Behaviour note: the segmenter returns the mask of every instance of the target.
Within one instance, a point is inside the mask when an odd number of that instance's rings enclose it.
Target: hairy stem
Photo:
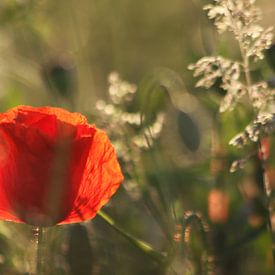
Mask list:
[[[35,273],[32,274],[34,275],[45,275],[44,270],[44,265],[43,258],[44,258],[42,246],[43,230],[43,228],[41,227],[33,227],[32,231],[33,233],[34,240],[36,247],[36,253],[35,258],[36,256],[36,262]]]
[[[208,243],[208,236],[206,228],[208,227],[202,219],[197,213],[193,212],[188,212],[184,214],[186,215],[182,221],[182,238],[184,238],[184,242],[189,243],[191,238],[191,236],[193,229],[197,228],[198,229],[200,234],[198,237],[200,238],[202,247],[203,249],[201,252],[201,262],[199,266],[197,266],[198,270],[197,270],[196,274],[211,274],[209,273],[210,267],[210,265],[208,261],[209,252]],[[183,239],[182,242],[180,243],[183,243]]]

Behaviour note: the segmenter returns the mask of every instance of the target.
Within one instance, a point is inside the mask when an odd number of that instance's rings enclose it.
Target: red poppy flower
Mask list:
[[[101,207],[108,202],[119,186],[123,178],[114,149],[105,133],[94,126],[88,124],[86,118],[78,113],[71,113],[60,108],[44,107],[37,108],[26,106],[20,106],[0,115],[0,219],[18,222],[23,222],[40,226],[45,226],[78,222],[93,218]]]

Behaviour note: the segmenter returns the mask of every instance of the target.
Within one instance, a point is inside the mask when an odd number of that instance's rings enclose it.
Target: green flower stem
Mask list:
[[[138,249],[150,257],[155,261],[156,261],[160,264],[164,265],[168,262],[165,256],[159,252],[158,252],[152,248],[149,244],[143,241],[138,239],[129,233],[124,230],[119,226],[118,226],[112,218],[104,212],[103,211],[99,211],[97,215],[105,222],[120,234],[123,236],[129,241]]]
[[[44,262],[43,257],[44,259],[43,242],[43,227],[33,227],[32,231],[33,231],[34,242],[35,242],[36,253],[35,257],[36,257],[35,261],[36,267],[34,268],[35,272],[33,275],[45,275],[44,270]]]

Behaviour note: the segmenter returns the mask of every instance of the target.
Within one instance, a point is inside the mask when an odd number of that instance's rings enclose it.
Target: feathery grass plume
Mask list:
[[[253,107],[256,119],[248,125],[244,131],[233,138],[230,142],[231,146],[242,147],[250,141],[257,142],[261,135],[267,135],[274,129],[273,122],[273,114],[269,114],[268,110],[271,103],[274,103],[275,95],[275,90],[268,87],[267,82],[263,81],[252,83],[250,72],[251,68],[251,62],[255,63],[259,60],[264,58],[264,51],[271,46],[273,37],[273,27],[264,28],[257,24],[261,18],[261,12],[255,5],[255,0],[242,0],[238,1],[232,0],[215,0],[214,4],[207,5],[203,8],[208,12],[208,17],[213,20],[216,27],[219,33],[227,31],[232,32],[239,46],[241,57],[241,61],[232,60],[219,56],[214,57],[212,56],[202,58],[195,64],[189,65],[189,69],[194,70],[194,77],[201,76],[201,78],[196,85],[197,87],[210,88],[220,79],[220,87],[227,92],[220,104],[220,112],[233,110],[238,102],[243,99],[245,95],[249,98],[249,104]]]
[[[218,79],[221,79],[220,87],[227,92],[220,105],[220,111],[223,112],[229,110],[233,110],[237,103],[247,94],[252,105],[258,113],[265,108],[269,102],[274,100],[274,90],[269,88],[266,82],[252,83],[250,75],[250,62],[256,62],[264,57],[264,51],[270,47],[272,43],[273,33],[272,35],[273,28],[269,27],[265,29],[257,24],[261,17],[260,10],[254,4],[255,0],[242,0],[238,1],[230,0],[215,0],[215,4],[211,5],[207,5],[203,8],[208,12],[208,17],[213,20],[216,27],[219,33],[227,31],[232,32],[239,45],[242,59],[241,61],[230,60],[220,56],[215,56],[203,57],[195,64],[190,64],[189,69],[194,70],[194,77],[201,76],[201,78],[196,85],[198,87],[210,88],[215,84]]]
[[[266,81],[253,82],[251,75],[251,65],[264,58],[264,52],[271,47],[273,36],[273,27],[264,28],[258,24],[261,18],[261,12],[255,5],[255,0],[214,0],[214,4],[206,5],[203,9],[207,11],[209,19],[213,20],[219,34],[227,31],[232,33],[239,46],[241,60],[237,61],[224,58],[220,56],[212,57],[203,57],[195,64],[190,65],[189,69],[194,70],[194,77],[201,76],[201,78],[196,85],[198,87],[209,88],[218,83],[226,93],[220,104],[220,112],[230,111],[236,107],[237,103],[246,98],[254,113],[254,119],[247,125],[243,131],[231,139],[229,144],[239,148],[243,147],[250,142],[257,142],[259,149],[259,158],[262,168],[263,184],[264,182],[263,191],[266,196],[266,207],[268,214],[267,223],[270,230],[273,246],[274,247],[275,241],[275,225],[271,223],[275,216],[275,210],[270,191],[269,184],[266,174],[266,165],[262,156],[264,155],[261,143],[261,138],[271,134],[275,129],[275,115],[270,107],[274,104],[275,94],[275,90],[269,87]],[[245,162],[251,158],[249,156],[233,162],[230,171],[234,172],[239,169],[244,167]],[[273,259],[275,263],[275,247],[273,249]]]

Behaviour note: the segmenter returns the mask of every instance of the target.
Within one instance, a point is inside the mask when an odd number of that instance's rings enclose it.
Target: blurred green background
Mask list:
[[[100,275],[218,274],[263,275],[273,274],[270,237],[265,226],[265,209],[257,187],[262,180],[259,174],[257,159],[242,171],[235,174],[229,174],[230,163],[244,153],[232,149],[227,145],[229,140],[244,127],[251,117],[250,111],[243,108],[224,115],[218,115],[218,104],[222,94],[218,89],[209,91],[194,89],[195,81],[187,66],[203,56],[220,54],[235,58],[239,57],[237,46],[230,35],[218,36],[206,14],[202,10],[202,6],[211,1],[195,0],[146,1],[108,0],[38,0],[1,0],[0,5],[0,108],[2,112],[16,105],[59,106],[83,113],[94,123],[108,131],[116,147],[125,176],[125,180],[118,192],[104,209],[124,230],[149,243],[158,251],[169,257],[169,264],[165,267],[141,251],[122,235],[98,217],[83,224],[60,226],[46,229],[43,242],[45,256],[46,274]],[[32,255],[34,247],[30,226],[0,222],[0,274],[29,274],[28,262]],[[114,102],[110,96],[109,74],[114,71],[124,80],[138,86],[130,98]],[[263,26],[274,25],[275,7],[271,0],[257,0],[264,16]],[[272,70],[264,60],[255,70],[255,77],[262,77],[267,80],[274,76]],[[142,114],[143,122],[140,126],[121,120],[123,114]],[[199,221],[190,222],[185,236],[182,231],[182,223],[191,213],[199,213]],[[147,131],[158,119],[159,114],[165,115],[164,121],[159,122],[161,127],[155,138]],[[100,101],[109,106],[109,110],[98,107]],[[145,141],[146,146],[134,143],[137,139]],[[202,234],[201,223],[207,232]],[[153,140],[148,142],[145,135]]]

